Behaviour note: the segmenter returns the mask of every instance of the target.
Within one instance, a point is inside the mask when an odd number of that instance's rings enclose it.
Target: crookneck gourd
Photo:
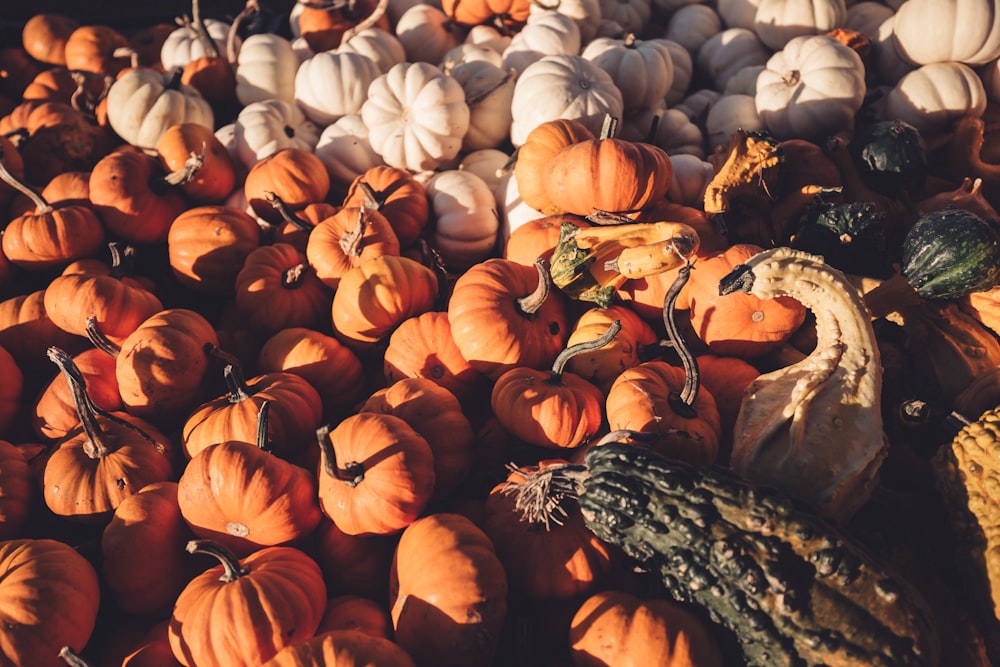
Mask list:
[[[628,432],[614,432],[588,451],[583,463],[550,474],[546,484],[526,485],[522,508],[558,507],[558,497],[577,496],[585,524],[598,538],[621,547],[625,553],[660,575],[671,597],[704,608],[710,619],[735,633],[747,667],[932,667],[939,662],[940,646],[929,606],[913,586],[870,554],[862,545],[805,506],[770,488],[756,485],[719,466],[700,466],[666,458],[638,444],[621,444],[614,439]]]
[[[814,311],[817,341],[814,350],[799,362],[759,376],[747,389],[734,428],[732,468],[747,479],[776,487],[817,507],[823,516],[846,522],[869,498],[877,481],[879,469],[888,449],[881,414],[882,371],[879,352],[867,308],[859,291],[849,283],[843,273],[824,263],[821,257],[783,247],[762,251],[720,280],[721,295],[741,290],[763,299],[789,295]]]

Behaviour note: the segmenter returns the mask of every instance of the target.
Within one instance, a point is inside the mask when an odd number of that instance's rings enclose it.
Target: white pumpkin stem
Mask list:
[[[211,58],[219,58],[220,54],[214,41],[209,34],[201,15],[200,4],[199,0],[192,0],[192,22],[196,38],[202,41],[205,46],[206,51]]]
[[[244,7],[231,23],[227,36],[226,48],[227,54],[227,60],[235,67],[237,63],[239,52],[237,45],[238,32],[243,23],[252,16],[260,11],[258,0],[247,0]]]
[[[389,4],[389,0],[379,0],[371,14],[354,26],[346,31],[342,36],[341,45],[345,44],[352,38],[361,32],[375,25],[387,11]]]
[[[35,214],[40,215],[50,212],[54,209],[43,197],[24,182],[19,179],[8,169],[3,157],[3,149],[0,147],[0,179],[4,182],[29,198],[35,205],[36,209]]]
[[[610,114],[606,114],[603,123],[599,139],[604,140],[614,137],[617,129],[619,120]]]

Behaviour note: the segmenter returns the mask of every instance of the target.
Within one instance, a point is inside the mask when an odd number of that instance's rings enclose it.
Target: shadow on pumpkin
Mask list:
[[[225,235],[230,237],[230,242],[223,247],[217,247],[202,253],[191,263],[190,269],[183,272],[174,271],[178,278],[186,287],[201,294],[218,297],[230,297],[234,295],[236,278],[245,261],[246,257],[258,244],[255,238],[251,244],[244,239],[238,239],[230,230],[220,227],[215,230],[216,235]]]
[[[506,599],[488,599],[475,605],[468,605],[466,618],[457,620],[430,601],[411,595],[405,595],[394,600],[393,611],[395,641],[409,653],[418,667],[459,667],[467,665],[490,665],[496,655],[506,613]],[[443,590],[439,595],[444,597],[449,594]]]

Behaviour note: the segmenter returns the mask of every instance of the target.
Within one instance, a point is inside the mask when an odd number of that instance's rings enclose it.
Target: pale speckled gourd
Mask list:
[[[932,460],[935,482],[945,501],[956,536],[956,546],[963,566],[960,570],[973,597],[980,600],[985,610],[990,610],[1000,620],[1000,407],[994,407],[964,426],[950,444],[943,445]]]
[[[846,521],[870,498],[889,444],[884,433],[881,411],[882,366],[870,316],[861,294],[840,271],[824,263],[821,257],[783,247],[759,252],[720,281],[720,295],[742,290],[763,299],[790,296],[812,310],[816,319],[817,344],[804,360],[760,376],[746,389],[734,429],[732,468],[749,480],[773,486],[818,508],[821,514],[837,521]]]

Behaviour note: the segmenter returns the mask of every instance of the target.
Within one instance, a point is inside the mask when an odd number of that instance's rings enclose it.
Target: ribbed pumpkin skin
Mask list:
[[[65,663],[58,655],[61,648],[68,645],[79,653],[86,645],[95,626],[100,596],[97,574],[90,562],[67,544],[49,539],[17,539],[0,542],[0,663],[11,666],[64,667]]]
[[[178,483],[178,501],[181,513],[195,534],[222,544],[240,556],[264,547],[283,544],[305,537],[315,529],[322,517],[316,499],[316,481],[308,471],[266,452],[255,445],[243,442],[223,442],[207,447],[189,461]]]
[[[506,574],[489,538],[465,516],[447,513],[437,513],[419,519],[404,530],[396,551],[390,575],[390,603],[396,641],[412,656],[419,667],[453,667],[490,664],[494,656],[507,609],[507,587]]]
[[[45,388],[35,403],[32,418],[32,423],[35,433],[44,438],[54,440],[64,437],[67,432],[79,423],[79,418],[72,400],[71,391],[64,377],[60,373]],[[88,393],[95,404],[100,408],[109,411],[122,410],[122,405],[115,375],[115,358],[100,350],[93,348],[74,356],[73,360],[85,379]]]
[[[37,211],[19,216],[8,222],[0,242],[3,252],[14,265],[30,270],[50,270],[64,266],[72,261],[96,254],[102,246],[105,236],[104,227],[95,212],[87,205],[70,204],[56,207],[48,211]]]
[[[566,212],[555,204],[547,191],[545,181],[553,158],[562,148],[584,141],[594,139],[594,135],[582,122],[572,119],[557,119],[541,123],[528,134],[524,143],[519,149],[514,171],[519,193],[525,203],[545,215],[553,215]]]
[[[344,274],[365,261],[383,255],[400,255],[400,242],[387,218],[378,211],[357,206],[346,206],[318,224],[310,233],[306,248],[306,256],[321,282],[332,290],[336,290]],[[360,225],[361,238],[345,251],[344,242]]]
[[[33,484],[28,463],[24,455],[18,447],[4,440],[0,440],[0,540],[14,539],[19,536],[29,514],[30,504],[33,494]]]
[[[175,657],[186,667],[258,667],[287,646],[311,637],[317,628],[326,604],[326,590],[318,564],[297,548],[277,546],[261,549],[241,560],[240,564],[246,573],[231,582],[220,581],[224,571],[222,564],[212,567],[191,581],[178,597],[169,626],[169,640]]]
[[[653,145],[610,138],[587,140],[568,146],[554,155],[545,174],[546,190],[554,205],[563,211],[585,216],[597,210],[617,212],[637,210],[664,198],[672,178],[672,168],[667,152]]]
[[[608,665],[623,667],[643,667],[654,665],[665,667],[722,667],[722,658],[716,641],[696,616],[672,601],[664,599],[643,600],[625,591],[610,590],[598,593],[587,599],[580,607],[571,622],[570,639],[574,667],[604,667]]]
[[[263,667],[414,667],[414,662],[402,648],[388,639],[370,636],[356,630],[335,630],[320,634],[313,638],[284,649],[263,665]]]
[[[525,315],[518,306],[518,300],[533,293],[538,285],[539,276],[537,268],[498,258],[491,258],[470,268],[456,281],[448,307],[448,314],[452,336],[461,353],[473,368],[495,380],[506,371],[519,366],[541,369],[549,368],[562,349],[569,334],[564,304],[559,293],[553,288],[538,312],[531,316]]]
[[[367,184],[375,193],[380,202],[377,209],[389,222],[403,248],[409,247],[416,242],[429,221],[430,207],[424,185],[406,170],[384,165],[380,165],[370,168],[355,179],[349,187],[343,203],[344,207],[357,207],[365,205],[365,192],[361,184]]]
[[[54,323],[67,332],[82,336],[86,335],[87,319],[94,317],[99,330],[113,342],[120,343],[145,320],[163,309],[161,301],[152,293],[130,279],[123,280],[110,275],[75,274],[58,276],[52,280],[45,290],[44,301],[46,312]]]
[[[327,318],[332,301],[332,292],[326,288],[306,261],[306,257],[289,243],[274,243],[254,249],[247,257],[235,281],[235,301],[237,309],[251,329],[262,335],[270,335],[289,327],[303,327],[320,328]]]

